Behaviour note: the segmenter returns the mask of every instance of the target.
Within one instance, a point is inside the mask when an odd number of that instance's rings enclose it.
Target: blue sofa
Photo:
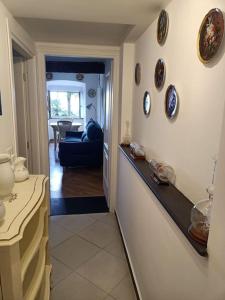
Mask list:
[[[64,140],[59,143],[59,151],[58,155],[59,157],[60,165],[64,167],[72,167],[85,166],[98,167],[102,165],[103,159],[103,133],[101,128],[99,124],[93,120],[90,120],[87,124],[86,131],[82,132],[76,132],[70,131],[66,132],[66,136]]]

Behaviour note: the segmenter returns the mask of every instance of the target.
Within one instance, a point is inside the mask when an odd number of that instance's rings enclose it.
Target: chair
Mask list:
[[[71,131],[72,127],[72,121],[60,120],[58,121],[57,122],[58,131],[58,135],[57,139],[59,143],[61,141],[65,138],[66,134],[67,131]]]

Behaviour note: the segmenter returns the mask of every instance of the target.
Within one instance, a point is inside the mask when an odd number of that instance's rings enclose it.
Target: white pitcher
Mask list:
[[[17,157],[15,160],[14,164],[14,168],[15,180],[16,182],[20,182],[24,181],[29,178],[29,173],[27,169],[24,165],[26,158],[22,157]]]
[[[9,154],[0,154],[0,219],[1,221],[4,217],[5,213],[4,203],[1,201],[3,200],[8,196],[11,194],[14,185],[15,179],[14,174],[12,168],[10,159],[11,159]]]
[[[12,168],[10,159],[11,159],[9,154],[0,154],[0,199],[5,198],[3,197],[9,196],[12,191],[14,185],[15,179],[14,174]]]

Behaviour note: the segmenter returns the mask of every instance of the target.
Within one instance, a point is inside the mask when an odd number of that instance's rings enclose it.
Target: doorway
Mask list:
[[[32,172],[32,159],[31,146],[30,148],[31,142],[31,126],[29,109],[28,80],[28,68],[27,63],[28,57],[26,57],[22,51],[20,52],[18,47],[13,41],[12,45],[13,59],[13,72],[15,99],[15,108],[16,130],[17,156],[26,158],[26,165],[29,171]]]
[[[120,59],[121,51],[120,47],[82,45],[73,45],[69,44],[65,45],[60,44],[36,43],[37,54],[38,80],[39,117],[39,140],[41,141],[40,148],[40,172],[49,175],[49,158],[48,151],[49,153],[48,134],[48,118],[46,104],[46,66],[45,62],[46,56],[61,56],[70,58],[71,57],[86,57],[98,59],[102,58],[111,60],[112,82],[112,102],[110,124],[110,131],[109,142],[110,146],[109,165],[108,171],[109,175],[108,200],[110,211],[114,211],[116,202],[117,190],[117,160],[118,154],[119,132],[119,101]]]
[[[78,58],[52,57],[46,56],[46,88],[48,115],[48,133],[50,173],[51,214],[95,213],[108,211],[108,180],[109,146],[108,142],[109,138],[110,114],[110,98],[111,94],[110,87],[111,60],[103,59]],[[64,131],[63,125],[67,126]]]

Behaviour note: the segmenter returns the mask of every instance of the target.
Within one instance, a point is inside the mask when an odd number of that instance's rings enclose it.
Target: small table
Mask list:
[[[53,122],[49,123],[49,127],[50,125],[53,129],[54,139],[54,148],[56,151],[57,143],[57,135],[58,127],[57,122]],[[79,127],[83,125],[81,123],[77,123],[73,122],[72,124],[72,128],[70,128],[74,131],[78,131]]]

